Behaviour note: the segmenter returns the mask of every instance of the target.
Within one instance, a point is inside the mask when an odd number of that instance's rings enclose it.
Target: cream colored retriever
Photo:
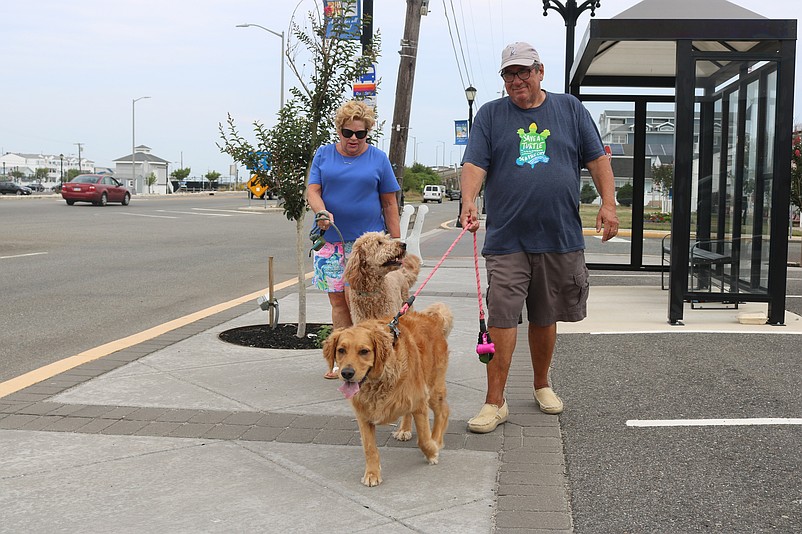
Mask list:
[[[393,316],[365,321],[355,326],[335,330],[324,343],[323,354],[330,367],[336,362],[344,384],[339,388],[350,401],[355,412],[361,436],[366,462],[362,483],[367,486],[378,486],[382,481],[379,454],[376,442],[376,425],[390,424],[400,417],[411,415],[415,422],[418,446],[430,464],[437,464],[448,422],[449,408],[446,399],[446,374],[448,362],[448,348],[447,337],[452,328],[453,316],[448,307],[441,303],[435,303],[420,312],[409,311],[399,319],[397,339],[388,325]],[[434,426],[430,428],[429,409],[434,413]]]
[[[420,269],[420,259],[416,256],[406,254],[406,244],[383,233],[377,232],[366,232],[355,241],[344,272],[344,278],[349,286],[349,306],[353,324],[357,324],[367,319],[373,319],[398,313],[409,296],[410,289],[417,279]]]

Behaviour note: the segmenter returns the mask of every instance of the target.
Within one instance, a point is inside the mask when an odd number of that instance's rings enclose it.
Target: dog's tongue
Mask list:
[[[341,393],[342,392],[346,399],[352,398],[360,389],[359,383],[347,381],[342,384],[338,389]]]

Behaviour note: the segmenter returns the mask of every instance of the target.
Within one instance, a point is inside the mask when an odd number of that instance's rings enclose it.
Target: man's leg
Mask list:
[[[492,341],[495,346],[495,352],[493,357],[487,365],[487,389],[485,403],[492,404],[501,407],[504,401],[504,391],[511,363],[512,355],[516,347],[517,335],[517,328],[506,328],[490,327],[488,330]]]
[[[561,400],[553,391],[549,384],[548,376],[556,341],[556,323],[548,326],[542,327],[529,323],[528,337],[530,352],[534,374],[534,397],[543,413],[558,414],[563,411],[563,404]]]
[[[548,375],[553,353],[556,343],[556,323],[548,326],[542,327],[530,323],[528,330],[528,337],[530,353],[534,374],[534,388],[539,389],[545,387],[549,387]]]

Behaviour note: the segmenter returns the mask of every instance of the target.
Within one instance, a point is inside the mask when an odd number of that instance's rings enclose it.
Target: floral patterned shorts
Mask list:
[[[351,252],[354,241],[345,241],[345,252],[343,252],[343,242],[331,243],[327,242],[319,251],[315,251],[313,255],[313,268],[314,274],[313,283],[316,288],[325,292],[343,292],[345,284],[343,277],[346,261]]]

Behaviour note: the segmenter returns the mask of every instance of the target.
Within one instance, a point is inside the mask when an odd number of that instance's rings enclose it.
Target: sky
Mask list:
[[[244,136],[251,141],[253,120],[272,127],[281,100],[281,38],[256,27],[238,28],[237,24],[257,24],[287,36],[287,45],[293,43],[289,30],[291,18],[302,22],[321,0],[114,0],[1,0],[0,13],[3,28],[0,37],[0,153],[8,152],[77,155],[80,142],[82,158],[94,160],[96,166],[113,167],[114,160],[131,154],[134,121],[136,145],[149,145],[153,154],[171,162],[169,168],[190,167],[194,177],[214,170],[228,177],[233,161],[219,150],[219,125],[230,113]],[[430,0],[428,16],[422,16],[406,164],[451,165],[460,162],[460,148],[454,145],[454,120],[467,120],[468,108],[464,90],[470,84],[478,89],[474,110],[500,95],[503,84],[498,74],[501,49],[512,41],[528,41],[538,49],[546,69],[544,89],[562,93],[564,81],[565,24],[554,10],[544,17],[541,0]],[[405,0],[374,0],[374,29],[381,31],[382,49],[376,72],[381,84],[377,100],[380,121],[386,121],[385,134],[376,146],[389,151],[395,89],[406,8]],[[802,16],[798,0],[730,0],[767,18],[787,19]],[[602,0],[595,17],[608,19],[637,4],[640,0]],[[797,44],[794,122],[802,124],[802,52]],[[591,18],[586,10],[576,25],[577,47]],[[286,99],[297,80],[287,64],[284,82]]]

